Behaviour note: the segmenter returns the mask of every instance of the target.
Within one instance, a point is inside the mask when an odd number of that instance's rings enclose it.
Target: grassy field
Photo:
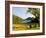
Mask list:
[[[32,28],[34,27],[33,24],[31,29],[29,25],[30,24],[13,24],[13,31],[22,30],[37,30],[41,28],[37,26],[36,28]]]

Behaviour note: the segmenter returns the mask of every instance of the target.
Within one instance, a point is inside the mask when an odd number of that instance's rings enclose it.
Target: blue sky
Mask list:
[[[24,19],[25,19],[29,17],[34,17],[32,14],[28,13],[27,14],[27,9],[29,8],[26,8],[22,7],[24,8],[20,7],[13,7],[12,10],[12,14],[20,17]]]

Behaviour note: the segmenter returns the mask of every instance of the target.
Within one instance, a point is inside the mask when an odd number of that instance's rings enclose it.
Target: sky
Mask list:
[[[28,8],[20,7],[13,7],[12,10],[12,14],[20,17],[23,19],[25,19],[29,17],[33,17],[35,16],[30,13],[27,13]]]

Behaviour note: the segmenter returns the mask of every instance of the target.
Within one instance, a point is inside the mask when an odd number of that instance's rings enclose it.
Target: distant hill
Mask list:
[[[26,24],[33,23],[39,23],[39,20],[37,18],[33,18],[29,17],[23,20],[20,20],[19,24],[20,23],[28,23]]]
[[[33,18],[29,17],[25,19],[22,19],[21,17],[13,15],[13,19],[12,17],[13,21],[13,24],[20,23],[36,23],[34,22],[38,23],[39,22],[37,18]]]
[[[33,20],[33,18],[29,17],[24,20]]]
[[[26,23],[30,22],[31,24],[32,19],[33,18],[29,17],[25,19],[20,21],[20,23]]]

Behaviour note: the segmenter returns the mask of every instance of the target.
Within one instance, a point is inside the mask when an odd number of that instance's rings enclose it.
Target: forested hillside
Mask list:
[[[13,20],[13,24],[15,24],[19,22],[20,20],[24,20],[23,19],[17,16],[13,15],[12,20],[13,18],[12,22]]]

